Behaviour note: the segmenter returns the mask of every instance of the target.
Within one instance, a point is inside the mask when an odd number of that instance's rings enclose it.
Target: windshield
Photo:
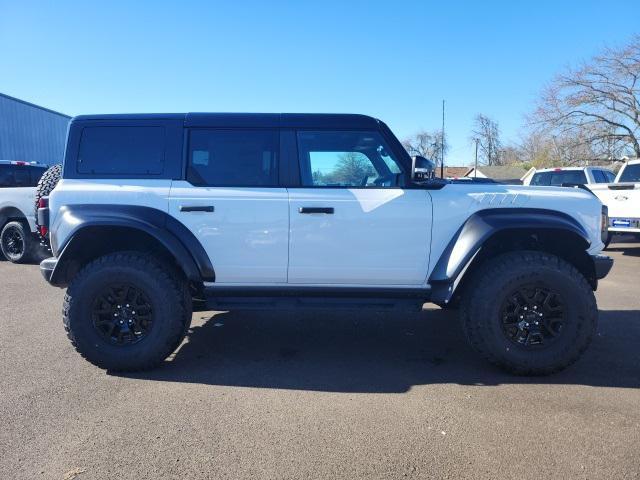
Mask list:
[[[631,165],[627,165],[624,169],[620,178],[619,182],[640,182],[640,164],[633,164]]]
[[[563,184],[586,184],[587,180],[585,174],[582,170],[563,170],[559,171],[551,171],[534,173],[530,185],[545,186],[560,186]]]

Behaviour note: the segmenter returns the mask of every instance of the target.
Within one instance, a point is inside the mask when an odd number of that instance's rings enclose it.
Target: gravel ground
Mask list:
[[[504,374],[478,359],[465,343],[454,315],[429,304],[417,314],[298,312],[196,313],[186,342],[162,368],[146,374],[113,375],[93,367],[73,351],[60,324],[63,291],[49,286],[41,279],[38,267],[0,263],[0,478],[12,479],[303,478],[566,478],[640,478],[640,244],[617,243],[610,250],[617,263],[596,294],[601,311],[599,333],[582,361],[555,377],[521,378]]]

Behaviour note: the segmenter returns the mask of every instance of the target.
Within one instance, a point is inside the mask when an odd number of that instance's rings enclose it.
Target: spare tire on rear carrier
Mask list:
[[[41,234],[41,226],[38,222],[38,209],[40,205],[40,201],[43,197],[47,197],[56,186],[61,178],[62,172],[62,164],[56,164],[48,169],[42,176],[38,182],[36,189],[35,202],[36,229],[41,243],[47,250],[51,250],[49,241],[47,237]]]

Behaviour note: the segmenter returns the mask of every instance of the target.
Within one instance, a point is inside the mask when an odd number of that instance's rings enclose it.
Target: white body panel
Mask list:
[[[557,187],[531,187],[504,185],[490,185],[482,184],[472,185],[450,184],[439,190],[430,191],[433,201],[433,237],[431,253],[431,268],[433,268],[438,259],[457,231],[470,215],[480,210],[500,208],[533,208],[559,211],[569,215],[579,222],[589,234],[591,242],[590,254],[598,253],[604,246],[600,237],[601,202],[591,194],[580,189]]]
[[[56,225],[57,215],[61,214],[60,208],[66,205],[107,204],[144,206],[168,212],[168,202],[171,180],[125,179],[61,179],[49,196],[50,219],[49,225]],[[56,234],[59,246],[63,246],[74,228],[73,218],[66,222],[61,222]]]
[[[320,188],[289,188],[291,226],[289,254],[289,283],[300,284],[393,285],[420,285],[425,283],[428,270],[431,229],[431,202],[427,190]],[[313,213],[307,214],[298,212],[301,207],[334,207],[334,214]]]
[[[35,199],[36,187],[10,187],[8,188],[0,188],[0,213],[3,209],[10,208],[14,208],[20,211],[27,220],[29,227],[32,232],[36,232],[35,221]]]
[[[571,216],[585,228],[591,240],[590,254],[599,253],[603,247],[600,235],[601,203],[596,197],[580,189],[477,184],[473,185],[450,184],[439,190],[404,189],[278,188],[248,188],[196,187],[184,181],[158,180],[78,180],[62,179],[50,197],[51,225],[64,205],[93,204],[121,204],[150,207],[167,212],[188,227],[204,247],[216,272],[216,284],[237,285],[283,285],[382,286],[395,287],[424,285],[445,248],[470,215],[480,210],[498,208],[534,208],[560,211]],[[74,228],[72,219],[67,219],[55,233],[61,245]],[[334,207],[334,214],[300,214],[299,207]],[[180,206],[214,206],[214,212],[180,212]]]
[[[215,269],[217,284],[237,283],[246,284],[282,283],[287,281],[289,212],[287,190],[283,188],[268,188],[196,187],[185,181],[174,181],[171,191],[169,213],[189,228],[203,245]],[[180,212],[180,206],[204,206],[214,206],[214,212]]]

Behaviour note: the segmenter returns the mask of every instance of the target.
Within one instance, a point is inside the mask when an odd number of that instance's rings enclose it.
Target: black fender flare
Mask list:
[[[582,225],[572,217],[562,212],[552,210],[525,208],[498,208],[481,210],[472,214],[458,230],[445,249],[436,263],[429,277],[428,283],[432,286],[432,294],[434,303],[447,303],[453,295],[455,289],[466,269],[471,263],[482,247],[489,239],[499,232],[524,230],[543,231],[569,231],[582,241],[575,247],[586,252],[591,243],[588,233]]]
[[[201,243],[190,230],[166,212],[150,207],[108,204],[85,204],[61,207],[52,227],[51,243],[57,258],[49,282],[55,285],[63,285],[67,283],[67,266],[88,247],[82,241],[82,234],[90,229],[99,229],[108,233],[109,229],[125,228],[140,231],[154,238],[173,256],[189,280],[198,281],[215,281],[215,272],[209,257]],[[63,243],[59,244],[56,235],[63,231],[64,238]]]

